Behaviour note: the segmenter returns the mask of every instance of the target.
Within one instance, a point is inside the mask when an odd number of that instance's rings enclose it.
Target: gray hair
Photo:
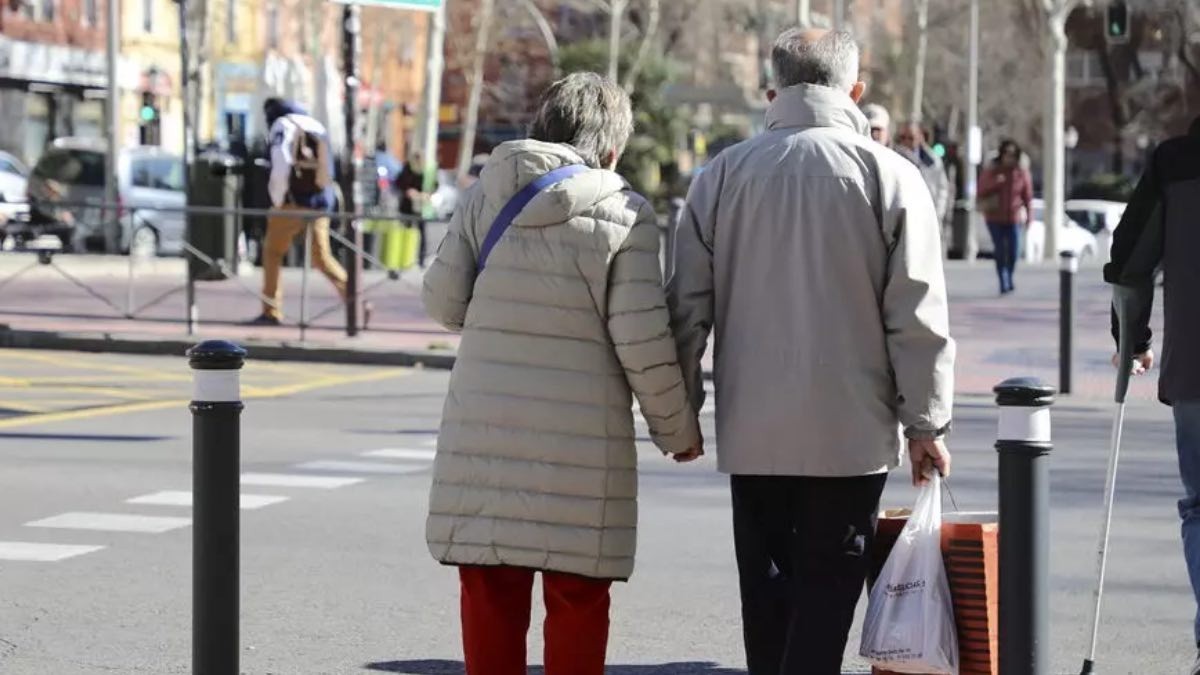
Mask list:
[[[542,96],[536,116],[530,128],[530,138],[546,142],[567,144],[573,147],[588,166],[599,169],[603,155],[614,149],[618,156],[623,152],[633,129],[633,118],[629,96],[622,88],[606,78],[594,73],[582,72],[569,75],[553,83]]]
[[[800,84],[819,85],[847,91],[858,81],[859,49],[851,34],[844,31],[829,31],[814,39],[814,31],[797,27],[786,30],[775,41],[772,51],[772,62],[776,84],[780,89]]]

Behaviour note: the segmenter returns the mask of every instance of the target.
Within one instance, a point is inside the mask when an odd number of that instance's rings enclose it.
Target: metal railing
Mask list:
[[[282,307],[239,276],[236,262],[197,246],[196,217],[233,217],[235,224],[213,223],[204,226],[227,228],[221,249],[238,251],[240,238],[247,234],[242,220],[249,218],[285,218],[304,221],[298,329],[302,342],[315,322],[346,307],[346,334],[355,335],[361,327],[359,307],[384,285],[401,281],[404,267],[392,267],[362,244],[363,223],[389,223],[404,227],[416,224],[420,218],[370,210],[355,213],[195,206],[132,207],[98,203],[54,202],[52,206],[56,214],[80,211],[103,214],[99,221],[81,222],[71,225],[52,224],[40,227],[24,221],[0,223],[0,243],[10,236],[22,238],[24,244],[13,249],[15,253],[27,252],[36,256],[36,260],[6,276],[0,276],[0,291],[32,271],[44,267],[50,269],[114,312],[113,318],[144,319],[145,312],[181,292],[187,293],[184,321],[189,335],[194,334],[198,323],[196,284],[200,275],[196,267],[218,278],[231,280],[243,291],[267,306],[281,312]],[[68,269],[56,259],[63,249],[39,243],[37,231],[60,233],[78,226],[85,233],[103,233],[113,228],[120,233],[118,238],[128,249],[124,307]],[[181,217],[185,223],[179,247],[186,269],[183,282],[160,293],[138,305],[136,290],[140,257],[134,249],[135,233],[144,226],[154,229],[153,222],[144,217],[150,214]],[[347,301],[310,312],[309,275],[312,268],[313,227],[320,219],[342,225],[328,228],[331,242],[337,242],[347,253]],[[386,271],[382,278],[361,288],[364,263]],[[155,230],[159,249],[163,246],[162,233]],[[264,226],[261,241],[267,240]]]

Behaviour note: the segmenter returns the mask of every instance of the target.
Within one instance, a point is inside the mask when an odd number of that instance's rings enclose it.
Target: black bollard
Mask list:
[[[193,416],[193,650],[192,659],[194,675],[239,675],[239,574],[240,418],[243,407],[240,392],[240,373],[246,354],[244,349],[230,342],[214,340],[195,345],[187,353],[194,376],[193,400],[190,406]]]
[[[1049,454],[1052,448],[1050,408],[1055,398],[1055,389],[1035,378],[1014,378],[994,387],[999,408],[999,427],[996,448],[999,454],[999,510],[1000,532],[999,557],[999,662],[1001,675],[1045,675],[1049,669],[1048,631],[1049,559]]]
[[[1074,298],[1075,277],[1078,270],[1078,259],[1072,251],[1063,251],[1060,255],[1060,323],[1059,390],[1060,394],[1070,394],[1072,390],[1072,378],[1074,351],[1073,329],[1075,305]]]

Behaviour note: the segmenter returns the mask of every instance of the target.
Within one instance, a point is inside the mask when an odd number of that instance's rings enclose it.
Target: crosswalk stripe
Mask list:
[[[324,489],[334,489],[363,482],[363,478],[338,476],[323,476],[288,474],[262,473],[244,473],[241,477],[241,485],[288,487]]]
[[[27,523],[26,527],[35,527],[120,532],[161,533],[191,525],[191,519],[183,517],[168,517],[96,512],[69,512],[48,518]]]
[[[194,499],[192,491],[161,491],[125,500],[128,504],[192,507]],[[242,493],[240,497],[240,509],[245,510],[250,510],[262,508],[270,505],[287,501],[289,497],[277,496],[248,494]]]
[[[68,545],[26,542],[0,541],[0,560],[38,562],[55,562],[97,551],[102,550],[105,546]]]
[[[411,448],[391,448],[385,449],[374,450],[362,453],[362,456],[389,459],[414,460],[430,462],[434,460],[436,454],[436,450],[431,450]]]
[[[406,474],[423,472],[429,468],[429,464],[411,465],[374,462],[350,461],[313,461],[296,465],[298,469],[307,470],[349,473],[388,474]]]

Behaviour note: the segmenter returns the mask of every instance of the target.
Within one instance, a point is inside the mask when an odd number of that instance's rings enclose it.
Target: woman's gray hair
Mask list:
[[[623,89],[606,78],[594,73],[582,72],[569,75],[553,83],[542,96],[536,116],[530,128],[530,138],[546,142],[567,144],[573,147],[588,166],[601,169],[601,163],[608,151],[615,150],[618,156],[623,152],[633,129],[633,120],[629,96]]]
[[[820,33],[800,28],[791,28],[782,33],[775,42],[772,51],[772,62],[776,84],[780,89],[800,84],[822,85],[847,92],[858,81],[859,59],[859,49],[851,34],[844,31],[831,31]]]

